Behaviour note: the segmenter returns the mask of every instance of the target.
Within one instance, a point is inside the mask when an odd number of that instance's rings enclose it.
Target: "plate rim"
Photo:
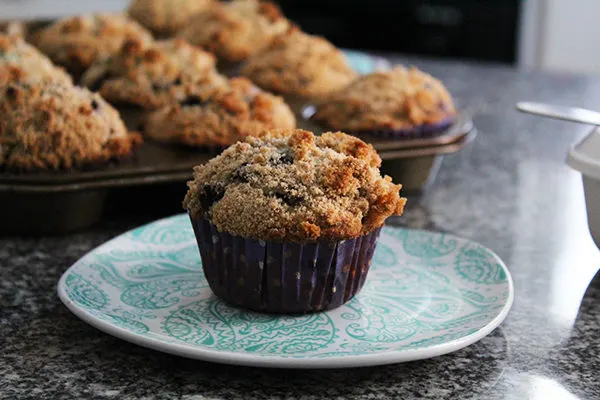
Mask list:
[[[497,328],[508,316],[514,301],[514,285],[511,273],[501,258],[492,250],[475,241],[452,234],[418,229],[404,228],[416,231],[439,234],[476,244],[486,249],[499,264],[506,275],[508,288],[508,296],[502,308],[491,321],[473,333],[422,349],[390,350],[360,355],[331,356],[326,358],[304,358],[273,356],[259,356],[237,352],[212,350],[196,347],[186,343],[166,342],[154,337],[144,336],[99,318],[78,305],[70,299],[65,289],[65,280],[75,266],[83,259],[133,231],[150,225],[185,215],[180,213],[144,224],[120,234],[85,253],[63,273],[57,284],[57,294],[67,309],[80,319],[95,328],[107,334],[143,347],[174,355],[197,360],[232,365],[253,367],[311,369],[354,368],[393,364],[426,359],[448,354],[466,347],[484,338]]]

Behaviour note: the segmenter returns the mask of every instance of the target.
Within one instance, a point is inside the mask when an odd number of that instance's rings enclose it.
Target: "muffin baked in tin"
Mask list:
[[[273,2],[253,0],[234,0],[228,3],[214,3],[205,11],[194,16],[179,34],[182,38],[215,54],[219,60],[231,63],[240,62],[269,45],[276,36],[286,31],[290,25],[288,21],[281,13],[278,7]]]
[[[456,118],[456,110],[451,95],[440,81],[414,67],[408,68],[398,66],[388,71],[381,71],[361,76],[345,87],[318,103],[312,119],[322,124],[325,128],[357,133],[365,133],[393,137],[398,137],[435,134],[448,127]]]
[[[242,70],[242,74],[264,89],[284,96],[291,102],[296,99],[318,99],[344,87],[356,78],[357,74],[350,66],[342,52],[323,38],[306,34],[293,27],[284,34],[277,36],[268,47],[250,57]]]
[[[215,87],[226,84],[226,79],[215,71],[215,59],[213,55],[197,48],[180,39],[170,39],[149,44],[139,41],[131,40],[124,43],[119,51],[112,56],[93,65],[82,78],[82,84],[94,90],[98,90],[107,101],[120,105],[133,105],[148,110],[153,110],[172,103],[182,101],[189,96],[199,94],[207,87],[214,85]]]
[[[53,64],[48,57],[43,54],[33,46],[25,42],[20,36],[14,35],[6,35],[0,34],[0,85],[6,85],[10,83],[23,82],[43,82],[56,83],[66,85],[72,85],[72,79],[63,69]]]
[[[282,128],[295,128],[296,124],[294,115],[283,99],[261,90],[255,86],[245,77],[231,78],[228,86],[221,88],[211,95],[205,98],[194,96],[188,98],[178,104],[168,106],[153,112],[148,116],[144,132],[149,137],[158,141],[217,150],[243,139],[247,136],[256,134],[267,129]]]
[[[130,16],[148,29],[158,37],[166,37],[172,35],[185,26],[191,16],[207,9],[213,2],[213,0],[133,0],[128,9],[128,13]]]
[[[144,28],[136,22],[121,14],[95,14],[91,15],[77,16],[64,18],[37,32],[32,37],[33,43],[55,63],[65,67],[77,80],[85,70],[95,62],[109,56],[118,51],[125,40],[134,39],[147,44],[153,40],[151,34]]]
[[[0,88],[0,168],[4,170],[25,171],[70,169],[102,164],[111,160],[131,156],[136,147],[141,143],[141,137],[135,133],[128,133],[116,110],[98,95],[80,87],[45,83],[31,84],[13,84]]]

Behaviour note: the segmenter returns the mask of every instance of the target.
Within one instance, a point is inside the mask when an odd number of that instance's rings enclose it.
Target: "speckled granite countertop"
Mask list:
[[[507,263],[514,277],[516,296],[514,306],[505,323],[485,339],[461,351],[435,359],[373,368],[321,371],[265,370],[217,365],[179,358],[131,345],[92,328],[68,312],[55,294],[55,286],[62,272],[87,251],[123,231],[148,220],[148,216],[115,217],[86,232],[59,237],[0,239],[0,398],[58,399],[71,398],[118,399],[385,399],[431,398],[436,399],[600,399],[600,294],[600,276],[595,277],[600,261],[600,254],[588,235],[580,177],[563,163],[568,146],[586,133],[589,128],[517,114],[513,109],[516,100],[538,100],[600,109],[600,77],[566,76],[519,72],[504,67],[409,60],[444,79],[455,96],[472,112],[480,134],[469,148],[444,160],[438,179],[423,197],[412,199],[406,215],[396,222],[414,227],[448,231],[478,241],[496,251]]]

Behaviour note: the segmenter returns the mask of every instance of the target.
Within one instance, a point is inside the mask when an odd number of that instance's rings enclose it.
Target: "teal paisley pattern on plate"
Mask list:
[[[377,247],[377,251],[375,253],[373,257],[373,263],[381,267],[393,267],[397,262],[397,258],[395,253],[390,247],[383,243],[378,243]]]
[[[244,311],[240,309],[230,307],[215,297],[185,305],[175,310],[165,319],[164,330],[168,335],[189,343],[202,345],[220,350],[268,354],[285,354],[310,353],[326,346],[333,341],[335,328],[328,316],[324,313],[301,316],[276,316]]]
[[[498,284],[506,281],[507,277],[503,266],[499,263],[497,258],[482,246],[475,244],[468,244],[461,248],[455,262],[457,272],[462,278],[476,283],[485,284]]]
[[[512,295],[509,276],[501,262],[491,251],[477,244],[449,235],[397,228],[384,228],[377,247],[367,281],[361,293],[344,306],[328,312],[298,316],[267,315],[230,307],[213,296],[203,275],[200,257],[191,226],[186,215],[178,215],[131,231],[103,245],[80,260],[62,277],[59,289],[78,308],[94,319],[167,346],[184,346],[191,351],[203,351],[221,354],[237,354],[262,358],[295,359],[325,359],[422,350],[455,342],[478,332],[503,311]]]
[[[425,259],[434,259],[448,255],[454,252],[456,249],[457,244],[455,239],[444,234],[440,234],[432,235],[425,231],[413,231],[401,230],[397,230],[391,233],[395,238],[402,240],[404,251],[408,255]]]
[[[65,283],[68,294],[72,300],[86,308],[99,310],[106,306],[108,302],[108,295],[102,290],[100,288],[76,273],[72,273],[67,276]]]
[[[164,220],[160,223],[147,225],[136,229],[130,232],[129,234],[132,240],[150,244],[165,245],[180,243],[194,238],[194,234],[189,221],[187,215],[180,215],[168,220]],[[187,229],[183,229],[185,224],[190,225]]]
[[[155,265],[150,269],[155,273],[149,278],[144,277],[135,279],[127,278],[119,273],[118,268],[113,265],[93,264],[91,268],[99,271],[100,277],[108,284],[121,289],[120,299],[124,304],[141,309],[158,309],[167,308],[180,302],[181,297],[195,297],[200,294],[199,290],[208,286],[205,280],[199,271],[189,271],[183,272],[178,269],[170,269],[170,265]],[[162,268],[167,271],[171,270],[172,274],[167,274],[162,277],[157,277],[157,273]]]
[[[98,318],[106,321],[116,326],[138,334],[145,334],[151,331],[149,327],[141,321],[145,318],[155,319],[157,316],[145,314],[145,315],[128,311],[124,311],[120,309],[116,309],[101,313],[99,312],[92,312]]]

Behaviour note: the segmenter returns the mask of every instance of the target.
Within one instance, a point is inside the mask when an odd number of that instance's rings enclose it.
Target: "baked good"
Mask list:
[[[216,87],[226,84],[226,79],[216,72],[214,56],[195,47],[180,39],[171,39],[148,44],[134,40],[126,41],[114,55],[93,65],[82,77],[82,84],[100,92],[105,99],[114,104],[134,105],[147,110],[153,110],[175,102],[182,101],[193,95],[199,95],[208,88]]]
[[[23,40],[20,36],[14,35],[4,35],[0,34],[0,87],[13,82],[51,82],[66,85],[72,85],[72,78],[61,68],[56,66],[43,54],[34,47]]]
[[[377,72],[361,76],[342,89],[332,94],[318,105],[312,119],[321,123],[328,129],[343,130],[355,133],[370,133],[389,136],[402,136],[418,134],[429,134],[440,131],[452,123],[457,115],[451,96],[440,81],[414,67],[408,68],[397,66],[391,70]]]
[[[212,4],[213,0],[133,0],[129,7],[128,11],[129,15],[156,35],[162,37],[173,35],[175,33],[185,25],[191,16],[204,10]]]
[[[401,185],[392,184],[391,178],[381,176],[378,168],[382,162],[374,149],[360,140],[340,132],[326,133],[319,137],[303,130],[275,130],[248,137],[245,142],[239,142],[205,164],[195,168],[184,203],[189,214],[198,240],[204,271],[210,286],[216,295],[236,306],[271,312],[309,312],[338,307],[356,294],[364,283],[379,231],[388,216],[401,214],[406,200],[399,195]]]
[[[214,3],[205,11],[194,16],[178,35],[194,44],[214,53],[219,59],[231,62],[240,62],[269,45],[276,36],[286,31],[289,27],[289,22],[281,13],[278,7],[273,3],[267,1],[249,0],[235,0],[228,3]]]
[[[34,34],[31,41],[57,64],[65,67],[76,79],[93,63],[109,56],[118,50],[126,39],[134,39],[144,42],[152,42],[151,34],[136,22],[121,14],[95,14],[91,15],[67,17],[56,22]]]
[[[117,112],[97,94],[80,87],[43,83],[35,84],[10,84],[0,88],[0,168],[11,170],[51,170],[75,168],[104,163],[110,160],[128,156],[141,141],[139,134],[128,134]]]
[[[296,29],[290,29],[289,31],[276,37],[270,46],[250,57],[242,70],[242,74],[264,89],[275,93],[311,99],[322,97],[350,83],[358,75],[351,68],[342,52],[336,48],[324,38],[309,35]]]
[[[12,35],[0,35],[0,87],[13,82],[49,82],[66,85],[72,85],[72,78],[61,68],[56,66],[43,54],[34,47],[23,40],[20,36]]]
[[[206,147],[218,149],[232,144],[250,135],[254,135],[264,130],[276,128],[295,128],[296,124],[294,114],[281,98],[260,90],[244,77],[230,79],[230,84],[207,98],[202,99],[198,96],[193,96],[178,104],[168,106],[153,112],[148,117],[144,133],[155,140],[192,146]]]

